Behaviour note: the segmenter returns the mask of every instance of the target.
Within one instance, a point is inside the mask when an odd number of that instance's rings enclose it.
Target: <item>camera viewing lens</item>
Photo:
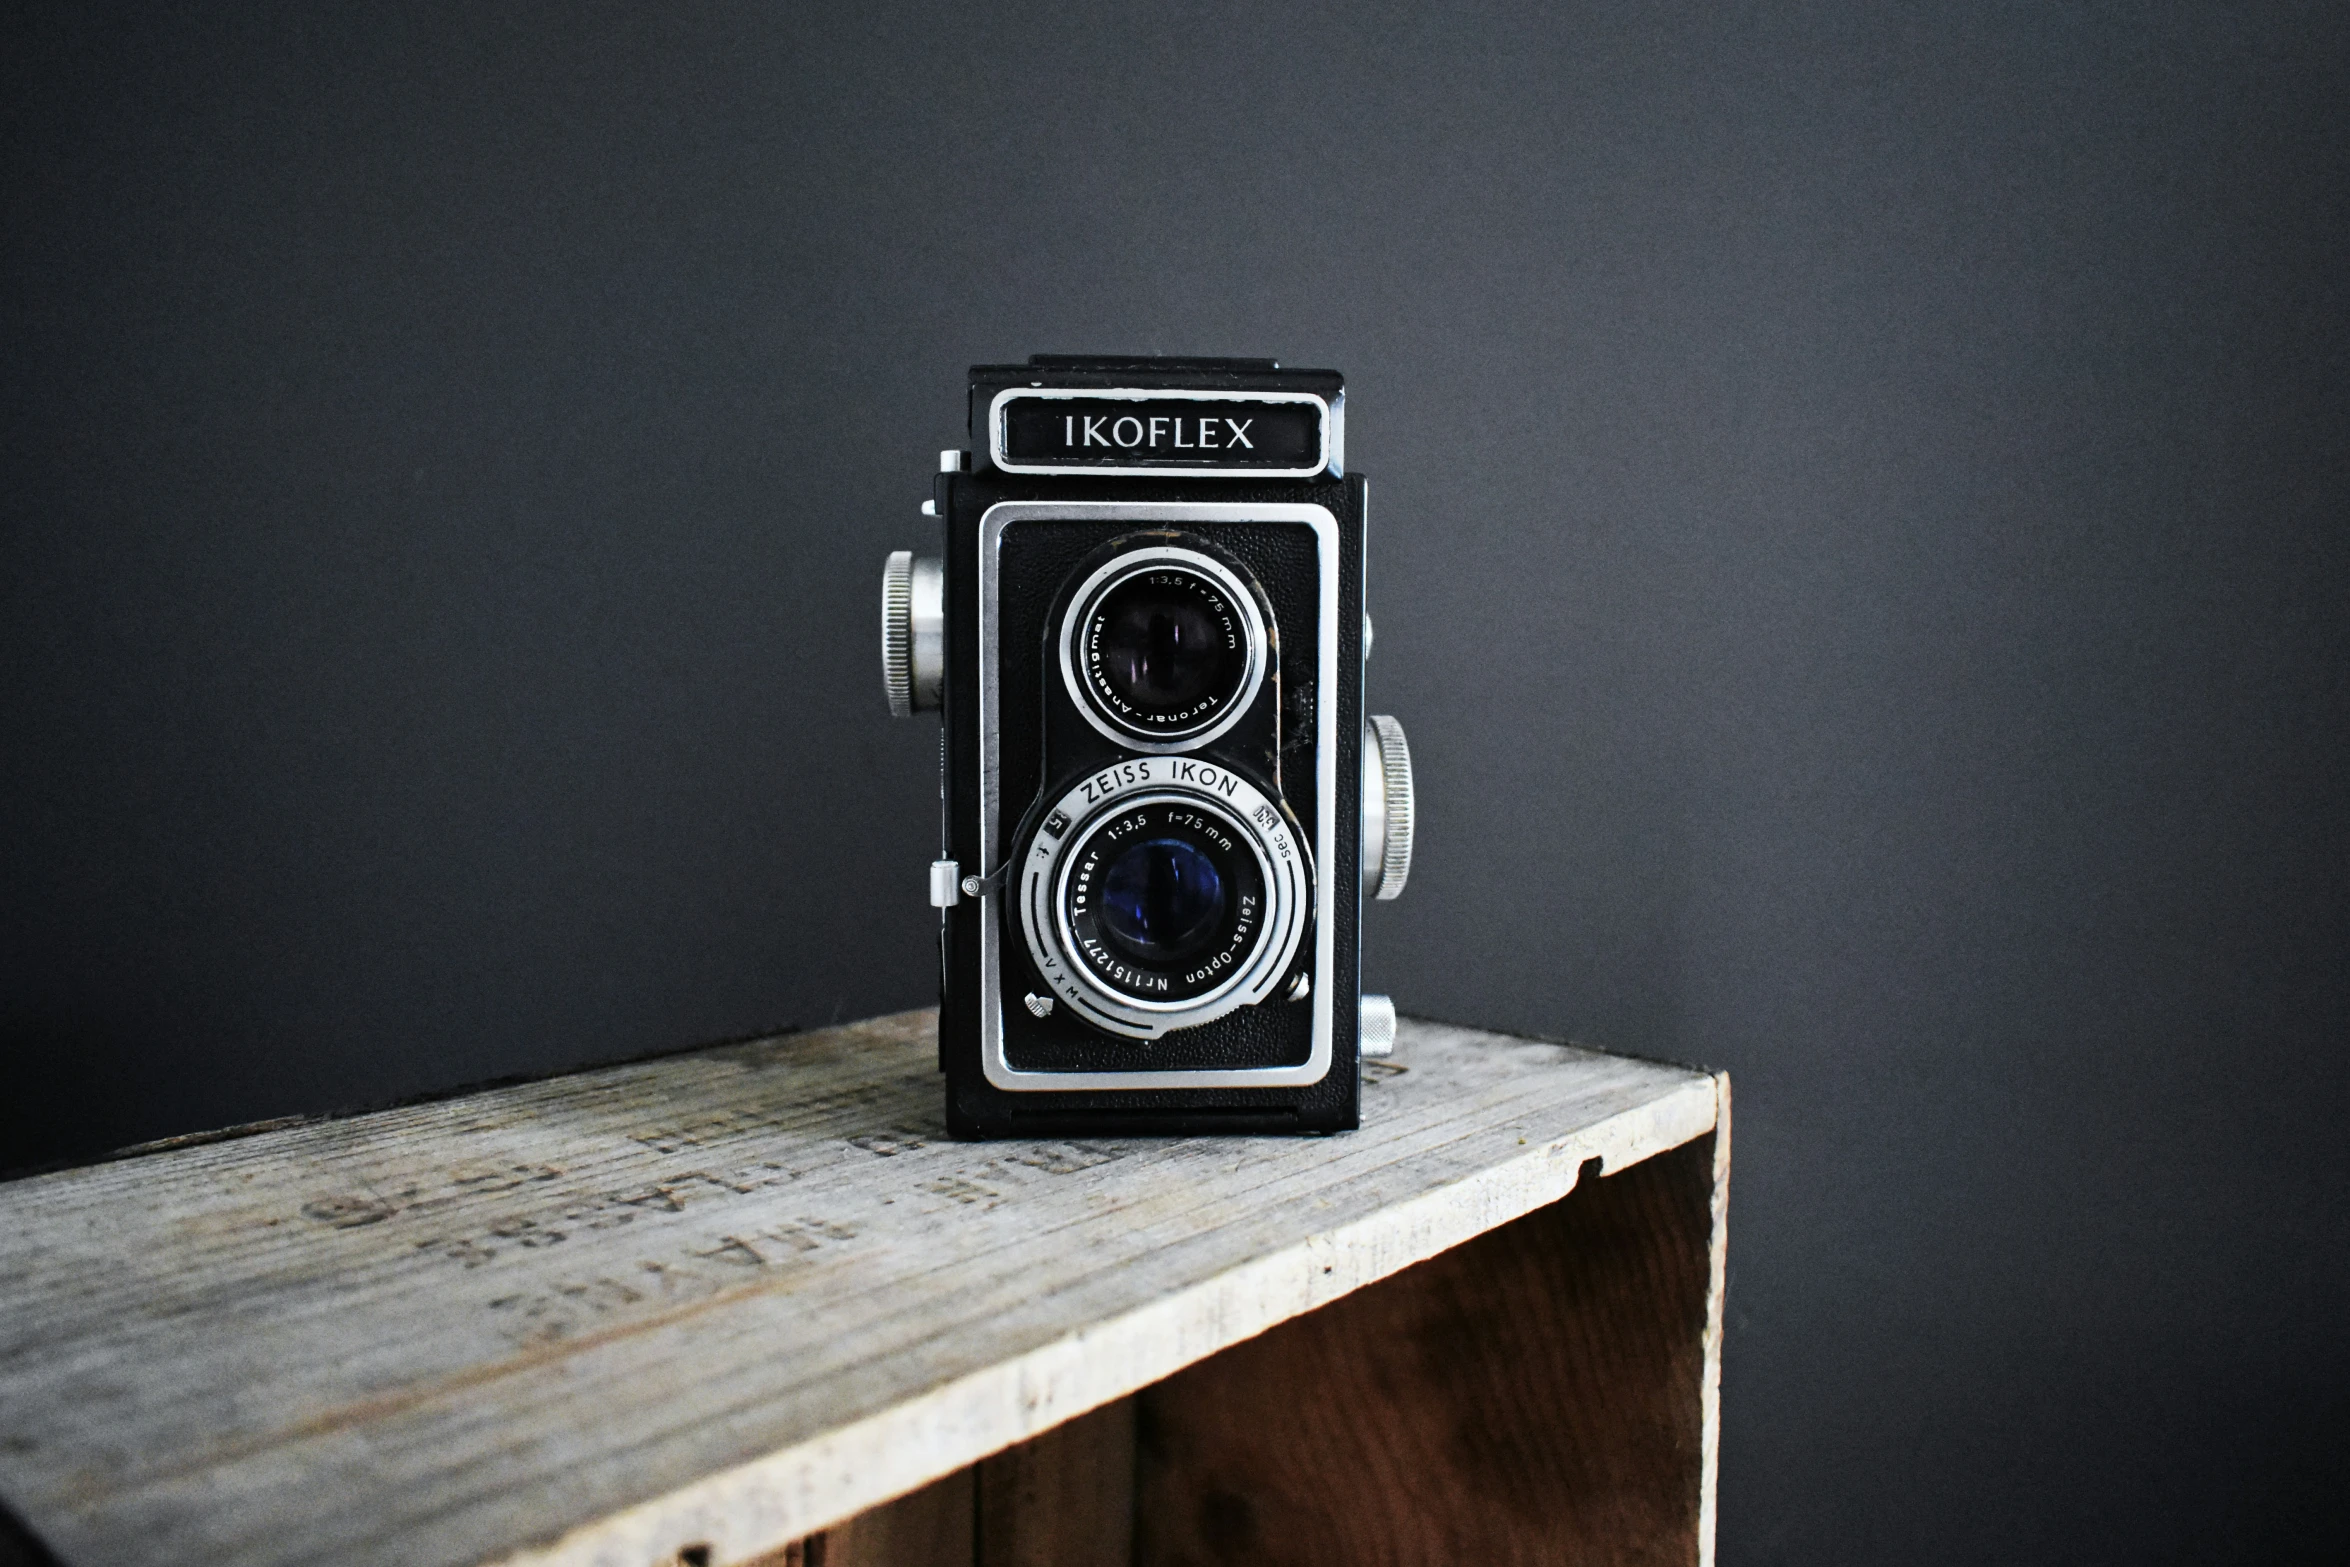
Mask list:
[[[1194,576],[1170,572],[1153,572],[1129,579],[1104,598],[1095,614],[1089,654],[1098,660],[1099,679],[1144,721],[1183,722],[1197,717],[1204,699],[1230,696],[1246,657],[1220,593]]]
[[[1099,901],[1100,922],[1104,931],[1119,945],[1142,958],[1178,961],[1195,954],[1212,934],[1227,902],[1222,878],[1207,854],[1181,838],[1157,837],[1122,851],[1107,865]]]
[[[1189,549],[1157,548],[1119,559],[1102,569],[1079,595],[1064,631],[1063,658],[1071,688],[1096,724],[1125,743],[1166,746],[1206,739],[1230,724],[1253,698],[1262,676],[1267,635],[1254,597],[1231,568]]]

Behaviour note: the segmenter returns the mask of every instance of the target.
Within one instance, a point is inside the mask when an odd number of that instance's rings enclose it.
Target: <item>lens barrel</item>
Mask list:
[[[1152,798],[1099,818],[1072,848],[1060,875],[1055,922],[1071,956],[1091,982],[1125,1000],[1157,1005],[1194,1002],[1238,980],[1265,926],[1265,871],[1261,852],[1244,829],[1202,799]]]
[[[1020,913],[1029,952],[1055,994],[1096,1026],[1138,1038],[1201,1024],[1270,995],[1295,956],[1310,916],[1312,875],[1300,836],[1280,805],[1234,772],[1193,759],[1157,757],[1121,764],[1118,791],[1104,791],[1100,777],[1081,784],[1042,816],[1022,855]]]
[[[1128,748],[1157,752],[1183,751],[1209,742],[1240,720],[1263,683],[1269,635],[1256,595],[1229,566],[1199,551],[1172,545],[1123,552],[1096,570],[1073,595],[1060,635],[1062,672],[1074,703],[1098,731]]]

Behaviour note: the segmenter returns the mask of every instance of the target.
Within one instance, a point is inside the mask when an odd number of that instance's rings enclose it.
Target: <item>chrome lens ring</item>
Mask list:
[[[1052,891],[1053,933],[1080,975],[1106,999],[1149,1013],[1174,1014],[1210,1006],[1242,979],[1264,936],[1271,868],[1265,848],[1245,826],[1197,793],[1131,797],[1086,823],[1061,857]],[[1167,868],[1171,894],[1156,899],[1199,935],[1174,945],[1170,962],[1137,948],[1136,935],[1147,941],[1153,921],[1147,906],[1121,917],[1124,902],[1109,882],[1144,855]],[[1199,886],[1186,886],[1182,869],[1196,864]]]
[[[1019,911],[1029,954],[1055,997],[1102,1030],[1140,1039],[1207,1023],[1269,996],[1287,972],[1301,943],[1312,904],[1312,874],[1303,845],[1276,804],[1243,778],[1213,764],[1159,757],[1120,763],[1070,789],[1044,816],[1021,858]],[[1192,840],[1223,865],[1234,898],[1208,942],[1157,966],[1102,930],[1099,917],[1108,833],[1122,827],[1140,841]],[[1261,900],[1254,910],[1238,907],[1242,894]]]
[[[1270,633],[1256,594],[1236,571],[1205,553],[1178,546],[1154,546],[1119,554],[1091,573],[1072,597],[1058,636],[1060,667],[1071,701],[1097,731],[1124,748],[1162,755],[1195,749],[1227,733],[1251,707],[1265,679]],[[1174,600],[1182,621],[1222,642],[1223,664],[1203,690],[1189,694],[1168,674],[1174,709],[1155,711],[1135,700],[1136,676],[1120,678],[1113,620],[1122,598],[1156,588]]]

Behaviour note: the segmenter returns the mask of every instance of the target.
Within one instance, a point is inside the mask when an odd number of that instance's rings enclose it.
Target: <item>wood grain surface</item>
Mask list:
[[[932,1015],[921,1014],[707,1050],[360,1117],[283,1127],[0,1186],[0,1498],[66,1563],[739,1563],[772,1553],[1558,1199],[1594,1157],[1612,1171],[1704,1136],[1717,1121],[1717,1084],[1706,1073],[1448,1027],[1406,1023],[1393,1062],[1371,1064],[1362,1132],[1335,1138],[954,1144],[943,1140]]]
[[[982,1462],[978,1467],[978,1567],[1131,1567],[1135,1522],[1135,1404],[1130,1398],[1098,1409]]]
[[[881,1505],[760,1560],[755,1567],[975,1567],[977,1471],[966,1468],[907,1495]]]
[[[1709,1308],[1713,1139],[1707,1137],[1613,1177],[1179,1373],[1141,1395],[1140,1562],[1146,1567],[1242,1562],[1298,1567],[1411,1567],[1430,1562],[1611,1564],[1686,1567],[1704,1558],[1705,1330]]]

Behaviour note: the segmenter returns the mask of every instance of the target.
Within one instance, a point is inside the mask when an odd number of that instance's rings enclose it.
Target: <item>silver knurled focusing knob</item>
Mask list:
[[[942,702],[944,672],[943,563],[933,558],[916,558],[909,550],[890,553],[885,562],[882,598],[882,653],[886,692],[892,716],[905,718],[916,712],[938,710]]]
[[[1362,767],[1362,882],[1364,893],[1382,901],[1395,899],[1404,889],[1411,867],[1415,818],[1412,767],[1402,726],[1390,715],[1372,715],[1365,726]]]
[[[1359,1010],[1358,1054],[1367,1060],[1392,1056],[1397,1027],[1397,1016],[1391,997],[1377,994],[1365,994],[1360,997]]]

